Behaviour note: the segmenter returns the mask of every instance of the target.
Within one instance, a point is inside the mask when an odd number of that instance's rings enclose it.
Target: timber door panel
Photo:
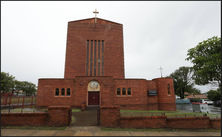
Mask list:
[[[99,98],[100,100],[99,96],[99,92],[88,92],[88,105],[99,105]]]

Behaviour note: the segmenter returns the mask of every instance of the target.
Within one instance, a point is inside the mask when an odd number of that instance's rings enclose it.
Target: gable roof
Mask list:
[[[194,95],[190,95],[185,98],[191,98],[189,99],[194,98],[198,98],[202,99],[203,97],[203,99],[208,98],[206,96],[202,94],[196,95],[192,94]]]
[[[75,22],[78,23],[95,23],[95,18],[87,18],[89,19],[84,19],[72,21],[67,22],[69,23]],[[123,24],[118,23],[103,19],[99,18],[97,18],[97,23],[100,24],[112,24],[121,25]]]

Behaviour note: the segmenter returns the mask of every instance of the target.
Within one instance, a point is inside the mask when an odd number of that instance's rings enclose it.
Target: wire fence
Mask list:
[[[17,108],[35,108],[36,100],[36,96],[21,96],[23,97],[14,95],[11,93],[1,93],[1,106],[5,106]]]

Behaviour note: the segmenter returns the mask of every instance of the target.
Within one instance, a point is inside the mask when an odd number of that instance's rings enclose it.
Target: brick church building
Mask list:
[[[60,106],[66,105],[76,108],[80,107],[84,104],[89,107],[92,106],[118,106],[122,109],[149,110],[163,110],[176,111],[174,87],[172,78],[156,78],[151,80],[141,79],[125,79],[124,64],[123,30],[123,25],[118,23],[99,18],[90,18],[81,20],[73,21],[68,22],[67,42],[66,49],[65,67],[64,78],[40,78],[38,81],[37,102],[36,103],[37,107],[43,107],[59,105]]]

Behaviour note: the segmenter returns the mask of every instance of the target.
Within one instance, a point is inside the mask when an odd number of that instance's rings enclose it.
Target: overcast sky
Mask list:
[[[150,80],[161,76],[159,66],[164,67],[162,72],[164,77],[169,75],[181,66],[192,66],[191,61],[185,61],[188,49],[195,47],[200,42],[214,36],[221,36],[221,1],[132,1],[124,2],[112,1],[94,2],[58,1],[47,2],[39,1],[29,1],[31,2],[21,1],[17,2],[13,1],[1,1],[1,71],[8,72],[18,80],[23,81],[28,81],[38,85],[38,78],[64,78],[65,57],[67,34],[67,23],[71,21],[94,17],[93,12],[96,8],[99,13],[97,17],[119,23],[123,24],[125,75],[126,78],[143,78]],[[215,88],[211,86],[197,86],[203,93]]]

